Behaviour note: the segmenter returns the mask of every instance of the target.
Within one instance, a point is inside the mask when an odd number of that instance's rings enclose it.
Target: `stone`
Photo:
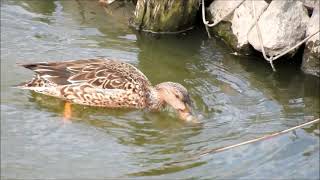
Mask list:
[[[314,75],[320,77],[320,35],[318,32],[317,34],[313,36],[306,42],[306,46],[305,46],[302,64],[301,68],[305,73]],[[307,36],[308,36],[314,33],[320,29],[319,20],[320,19],[319,12],[319,6],[314,9],[307,28],[306,35]]]
[[[317,6],[315,5],[319,6],[319,0],[298,0],[300,1],[304,4],[303,5],[309,9],[313,9]]]
[[[213,34],[218,37],[222,39],[226,44],[227,45],[234,50],[237,51],[235,48],[237,47],[237,41],[236,36],[232,33],[231,24],[232,26],[231,22],[227,21],[223,21],[221,22],[215,26],[209,29],[210,34]]]
[[[261,16],[258,22],[260,27],[263,44],[267,55],[272,56],[277,55],[283,51],[295,45],[305,38],[305,33],[309,18],[307,11],[302,2],[293,0],[276,0],[271,2],[269,6],[266,10]],[[261,52],[260,42],[257,34],[256,27],[253,27],[249,33],[248,38],[249,43],[257,50]],[[297,48],[291,52],[290,51],[290,55],[294,55],[298,48]]]
[[[99,0],[99,2],[98,0],[99,4],[106,7],[110,5],[116,1],[120,1],[122,4],[126,1],[124,0]],[[137,1],[138,0],[132,0],[131,2],[135,5],[136,5]]]
[[[211,22],[217,22],[221,20],[221,22],[211,29],[212,32],[220,37],[234,50],[242,54],[249,54],[253,51],[247,39],[247,35],[254,22],[253,15],[251,0],[244,0],[246,1],[240,0],[217,0],[212,2],[208,9],[209,14]],[[257,14],[260,15],[268,5],[265,1],[256,1]],[[235,12],[230,13],[233,9]]]
[[[156,0],[138,0],[136,6],[135,13],[131,25],[139,30],[150,32],[177,32],[186,30],[190,29],[194,25],[196,16],[200,5],[200,0],[160,0],[162,1]]]
[[[233,34],[236,36],[237,42],[235,49],[241,50],[242,49],[247,49],[250,45],[247,38],[248,33],[251,29],[255,22],[251,0],[246,0],[243,4],[238,7],[234,12],[232,20],[232,26],[231,26]],[[255,1],[256,13],[257,17],[259,17],[264,11],[268,6],[268,4],[264,1]]]
[[[216,0],[212,2],[208,8],[208,11],[210,15],[211,21],[211,22],[215,22],[220,21],[223,17],[224,19],[224,21],[228,21],[231,22],[233,14],[232,12],[228,17],[228,13],[235,9],[243,0]]]
[[[237,48],[237,40],[236,36],[232,33],[231,24],[232,19],[233,15],[233,11],[231,14],[230,12],[240,5],[243,1],[244,0],[214,0],[207,9],[207,20],[211,21],[210,22],[210,23],[219,21],[219,23],[215,26],[209,29],[210,33],[215,35],[223,39],[226,43],[228,45],[233,49],[237,51],[236,46]]]

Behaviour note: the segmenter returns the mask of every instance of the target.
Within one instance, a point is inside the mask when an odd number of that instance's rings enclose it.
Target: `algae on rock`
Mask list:
[[[199,8],[199,0],[160,0],[162,1],[156,0],[138,0],[132,24],[136,29],[145,31],[156,32],[176,32],[185,30],[190,29],[193,25],[195,21],[196,15]]]

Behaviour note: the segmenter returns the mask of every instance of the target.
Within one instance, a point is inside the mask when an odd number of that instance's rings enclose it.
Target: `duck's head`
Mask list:
[[[177,112],[179,116],[180,119],[188,121],[193,121],[194,119],[192,112],[191,106],[192,104],[190,97],[186,88],[180,84],[179,83],[169,82],[165,82],[157,85],[156,88],[158,95],[159,100],[165,105],[167,104],[174,108]]]

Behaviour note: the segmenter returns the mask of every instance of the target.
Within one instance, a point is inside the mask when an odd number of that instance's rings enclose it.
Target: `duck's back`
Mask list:
[[[60,62],[25,64],[21,65],[24,67],[32,70],[37,73],[32,80],[18,86],[25,89],[30,89],[40,93],[57,97],[74,103],[94,106],[113,107],[144,108],[146,105],[146,98],[148,90],[151,85],[150,83],[144,74],[132,65],[119,61],[107,59],[88,59],[84,60],[77,60]]]

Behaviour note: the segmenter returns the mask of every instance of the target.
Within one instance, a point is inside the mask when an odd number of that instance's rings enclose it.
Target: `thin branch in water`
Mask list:
[[[277,132],[270,134],[257,138],[239,143],[223,147],[217,148],[213,148],[204,150],[197,154],[189,158],[184,160],[168,163],[165,165],[171,165],[179,163],[191,161],[200,159],[201,157],[206,155],[220,152],[235,148],[240,146],[254,143],[260,141],[266,140],[273,137],[278,136],[303,127],[320,121],[320,118],[314,120],[301,124],[288,129],[282,130],[284,131]]]

